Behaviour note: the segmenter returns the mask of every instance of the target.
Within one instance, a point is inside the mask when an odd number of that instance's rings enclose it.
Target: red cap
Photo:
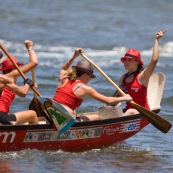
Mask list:
[[[121,58],[121,61],[124,63],[125,58],[133,58],[138,61],[141,65],[143,65],[143,61],[141,59],[141,55],[139,51],[135,49],[130,49],[126,52],[125,56]]]
[[[0,70],[3,71],[15,68],[15,67],[8,57],[5,59],[6,60],[1,63],[1,67]],[[22,66],[23,64],[18,62],[17,58],[16,58],[13,56],[11,56],[11,57],[15,63],[19,66]]]

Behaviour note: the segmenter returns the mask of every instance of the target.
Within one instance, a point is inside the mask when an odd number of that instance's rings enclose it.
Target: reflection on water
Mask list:
[[[39,167],[39,172],[43,171],[50,172],[55,171],[77,172],[87,172],[89,169],[89,172],[97,172],[98,168],[104,172],[112,172],[117,171],[122,172],[126,171],[131,172],[151,171],[149,170],[157,171],[165,169],[165,168],[169,170],[173,170],[173,166],[168,166],[169,158],[173,156],[160,155],[156,155],[150,148],[146,149],[142,149],[129,145],[125,142],[117,144],[107,147],[100,149],[94,149],[89,151],[81,152],[76,152],[72,153],[60,151],[48,151],[30,150],[26,150],[14,152],[10,152],[0,153],[1,162],[0,163],[0,170],[6,172],[30,172],[34,170]],[[162,168],[160,168],[160,164],[163,164]],[[26,166],[29,162],[30,167]],[[27,167],[27,171],[26,171],[26,167]]]
[[[138,168],[133,164],[135,163],[139,168],[143,168],[145,164],[146,165],[153,163],[153,164],[158,161],[153,155],[152,151],[144,149],[140,149],[131,147],[123,144],[118,144],[120,145],[115,145],[100,149],[94,149],[89,151],[83,152],[79,152],[71,153],[60,151],[46,151],[30,150],[26,150],[15,152],[10,152],[0,153],[1,162],[4,167],[1,167],[1,170],[11,170],[10,166],[15,171],[23,171],[26,169],[25,164],[29,162],[31,166],[32,164],[36,165],[34,167],[41,165],[41,169],[46,170],[48,169],[60,171],[70,168],[70,170],[76,171],[80,170],[80,167],[83,171],[87,171],[89,167],[92,172],[96,171],[98,167],[105,171],[108,171],[113,169],[117,170],[122,169],[127,169],[131,168],[131,171]],[[35,168],[31,167],[27,170],[31,172]],[[15,163],[17,159],[17,166],[15,166]],[[44,169],[42,168],[44,164]],[[132,164],[133,166],[135,168],[132,168]],[[51,163],[51,166],[48,164]],[[105,169],[105,165],[107,165],[106,167]]]

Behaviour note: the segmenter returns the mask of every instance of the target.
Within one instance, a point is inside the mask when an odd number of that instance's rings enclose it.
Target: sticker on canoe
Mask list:
[[[24,139],[24,142],[35,142],[52,141],[67,140],[82,139],[93,138],[100,137],[102,133],[102,127],[97,128],[81,129],[67,131],[64,133],[60,133],[56,131],[40,132],[27,132]]]
[[[137,122],[125,123],[121,124],[120,131],[120,133],[130,132],[139,130],[140,129],[140,125],[141,121],[135,121]]]

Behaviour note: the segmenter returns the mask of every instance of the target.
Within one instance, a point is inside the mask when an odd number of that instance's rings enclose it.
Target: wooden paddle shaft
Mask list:
[[[108,81],[109,82],[117,89],[120,94],[124,96],[126,94],[111,80],[98,66],[87,57],[82,53],[81,52],[81,56],[89,62],[94,65],[95,68],[105,77]]]
[[[0,46],[1,48],[7,56],[11,61],[18,71],[25,81],[27,79],[23,72],[19,69],[18,65],[15,63],[11,57],[11,56],[7,51],[1,43]],[[33,87],[31,87],[34,92],[39,96],[41,96],[39,92]]]
[[[35,79],[35,75],[34,70],[33,68],[31,72],[32,74],[32,79],[34,86],[36,82]],[[36,104],[37,102],[36,93],[34,91],[34,99],[36,100]]]
[[[35,75],[34,70],[33,68],[31,72],[32,74],[32,80],[35,85]]]
[[[36,110],[37,114],[38,115],[40,116],[40,114],[38,114],[39,111],[40,113],[39,109],[40,111],[39,107],[36,93],[34,91],[34,102],[36,106],[36,108],[37,112]],[[31,72],[32,74],[32,79],[34,86],[36,82],[35,79],[34,69],[33,68]],[[32,103],[32,102],[31,101],[31,103]],[[30,105],[29,104],[29,106],[30,106]]]
[[[101,70],[103,69],[101,69],[92,61],[86,56],[82,53],[81,52],[81,56],[89,62],[94,65],[95,68],[105,77],[108,81],[109,82],[113,85],[122,96],[126,95],[112,80]],[[139,104],[132,102],[134,101],[130,101],[130,103],[137,105]]]

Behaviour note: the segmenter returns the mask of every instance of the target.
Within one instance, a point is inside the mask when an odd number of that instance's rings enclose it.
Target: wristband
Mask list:
[[[31,48],[28,48],[28,51],[34,50],[33,47],[29,47]]]
[[[31,48],[30,46],[27,50],[29,51],[34,50],[33,46],[34,48],[34,42]]]
[[[32,80],[30,78],[26,78],[28,79],[24,80],[24,84],[28,84],[31,88],[32,87],[34,86]]]

